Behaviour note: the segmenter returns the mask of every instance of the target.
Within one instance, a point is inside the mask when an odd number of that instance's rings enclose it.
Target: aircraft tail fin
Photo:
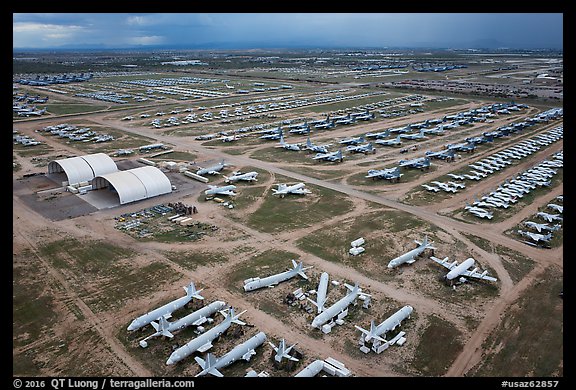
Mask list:
[[[159,320],[159,324],[153,321],[151,324],[158,333],[159,331],[161,335],[171,338],[175,337],[174,336],[168,329],[170,324],[163,315]]]
[[[199,357],[195,357],[196,362],[200,365],[203,370],[195,376],[197,377],[209,373],[215,376],[219,377],[223,377],[223,374],[218,371],[215,367],[217,360],[211,353],[208,353],[205,360]]]
[[[188,286],[184,287],[185,290],[188,297],[190,297],[202,300],[205,298],[198,293],[204,289],[196,290],[195,286],[193,282],[191,282]]]

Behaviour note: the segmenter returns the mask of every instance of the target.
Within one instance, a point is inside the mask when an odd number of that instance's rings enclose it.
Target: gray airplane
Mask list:
[[[399,167],[395,167],[393,168],[389,168],[385,169],[377,170],[372,169],[367,172],[366,178],[372,178],[374,181],[376,178],[389,180],[394,181],[398,181],[403,174],[399,172],[401,171]]]
[[[539,224],[535,222],[531,221],[527,221],[523,223],[523,224],[528,227],[534,229],[536,229],[539,233],[543,231],[554,231],[559,230],[561,226],[558,224],[551,226],[547,224]]]
[[[256,355],[255,349],[266,341],[266,335],[264,332],[260,332],[243,343],[238,345],[220,358],[215,358],[212,354],[208,353],[205,360],[199,357],[195,357],[196,362],[200,365],[202,371],[196,375],[196,377],[211,374],[218,377],[223,377],[223,374],[218,370],[225,367],[240,359],[243,359],[248,362],[255,353]]]
[[[561,221],[564,219],[558,214],[551,214],[543,212],[538,212],[536,215],[546,220],[551,223],[555,221]]]
[[[245,311],[235,315],[234,310],[231,306],[224,320],[224,321],[216,325],[204,333],[193,339],[181,347],[177,349],[171,354],[166,363],[168,365],[174,364],[182,360],[193,353],[197,351],[203,352],[209,349],[213,346],[212,341],[219,336],[231,326],[232,322],[236,323],[240,325],[244,325],[246,324],[238,319]]]
[[[303,272],[307,269],[312,268],[312,266],[304,267],[302,262],[298,263],[293,259],[292,260],[293,268],[287,271],[277,274],[262,278],[257,277],[248,279],[244,281],[244,291],[250,291],[264,287],[273,287],[279,283],[286,280],[298,275],[307,280],[308,276]]]
[[[532,240],[537,243],[541,241],[544,242],[549,242],[552,238],[552,233],[549,233],[545,235],[526,231],[518,230],[517,229],[517,233]]]
[[[198,170],[197,170],[196,174],[199,175],[209,174],[210,175],[215,175],[219,173],[222,169],[228,165],[222,160],[221,162],[212,166],[206,168],[202,168]]]
[[[128,331],[136,330],[162,317],[170,319],[171,313],[184,306],[194,298],[199,299],[205,299],[199,293],[203,289],[197,290],[196,289],[192,281],[187,287],[183,287],[186,292],[186,296],[177,299],[143,315],[133,320],[127,328]]]

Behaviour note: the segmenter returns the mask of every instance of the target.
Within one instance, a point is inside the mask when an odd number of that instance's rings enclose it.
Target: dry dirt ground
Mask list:
[[[257,183],[268,197],[278,175],[337,191],[353,200],[353,207],[348,211],[309,226],[278,233],[259,231],[243,223],[263,202],[263,197],[247,207],[229,211],[216,203],[199,201],[201,190],[187,191],[181,190],[167,196],[74,217],[52,220],[30,206],[27,196],[35,195],[39,199],[50,184],[38,178],[22,179],[23,174],[47,170],[33,165],[30,160],[15,153],[16,161],[23,167],[14,173],[13,212],[13,256],[15,266],[31,257],[42,275],[43,291],[53,297],[53,309],[60,319],[52,332],[61,337],[71,328],[92,329],[99,337],[98,347],[92,342],[74,345],[76,353],[89,355],[99,368],[94,374],[129,376],[192,375],[198,371],[194,363],[180,370],[147,364],[134,352],[140,347],[124,345],[119,336],[132,319],[160,304],[180,296],[182,287],[192,280],[202,289],[207,301],[222,300],[239,310],[247,310],[241,318],[269,336],[268,340],[276,343],[282,336],[290,344],[297,343],[299,349],[310,361],[330,356],[342,362],[357,376],[411,376],[410,368],[399,368],[398,360],[413,355],[426,317],[435,314],[451,322],[462,334],[462,350],[445,371],[445,376],[463,376],[482,358],[484,340],[496,326],[507,309],[548,265],[563,267],[563,247],[546,250],[530,247],[503,233],[534,213],[540,207],[564,192],[562,184],[502,222],[486,224],[481,221],[466,222],[447,214],[463,207],[464,201],[495,188],[502,180],[563,148],[562,140],[501,174],[496,174],[479,182],[471,189],[425,206],[416,206],[401,202],[410,190],[483,156],[465,156],[453,163],[437,162],[437,169],[408,182],[379,186],[352,186],[347,181],[352,175],[369,168],[357,164],[373,161],[377,165],[399,160],[398,151],[382,149],[376,154],[352,159],[341,165],[342,174],[330,180],[321,180],[305,173],[311,164],[289,165],[256,160],[250,156],[270,144],[254,147],[239,155],[226,154],[219,147],[207,147],[189,137],[175,137],[154,131],[148,127],[127,124],[119,120],[121,114],[96,114],[82,117],[87,122],[145,135],[196,155],[196,161],[209,162],[224,158],[236,168],[253,167],[268,172],[267,179]],[[465,318],[457,312],[464,305],[436,298],[447,291],[421,261],[399,273],[386,275],[386,281],[346,264],[330,261],[303,251],[297,242],[304,236],[325,230],[331,231],[375,210],[401,210],[441,229],[438,234],[445,243],[463,243],[460,254],[470,253],[483,267],[489,266],[498,279],[498,291],[496,295],[468,298],[477,309]],[[275,289],[247,294],[241,293],[241,284],[230,285],[230,271],[267,250],[280,250],[296,254],[300,257],[316,280],[321,271],[328,272],[331,280],[356,281],[374,297],[372,312],[383,318],[378,309],[390,310],[406,304],[414,306],[417,320],[408,331],[408,344],[398,349],[391,348],[375,358],[352,356],[342,340],[348,338],[354,346],[358,335],[351,325],[334,328],[333,333],[320,337],[304,330],[309,322],[301,313],[288,312],[284,319],[259,308],[260,302],[279,298],[288,291]],[[107,310],[95,310],[78,291],[75,280],[64,270],[43,257],[39,248],[41,243],[64,239],[101,240],[135,252],[130,265],[134,270],[156,262],[166,265],[176,276],[170,280],[142,280],[142,284],[157,284],[151,294],[134,297]],[[142,242],[114,229],[114,217],[170,200],[198,205],[200,212],[195,219],[220,227],[218,232],[197,242],[170,244],[152,241]],[[469,239],[469,235],[477,236],[533,259],[536,266],[515,284],[503,264],[501,256],[480,247]],[[202,265],[191,269],[172,260],[165,253],[174,250],[183,253],[190,252],[225,253],[227,262]],[[18,123],[14,127],[45,142],[53,148],[51,155],[79,153],[73,146],[32,131],[55,121],[44,119]],[[383,128],[382,123],[369,123],[348,128],[340,127],[325,136],[336,139]],[[42,365],[38,375],[56,375],[69,372],[64,365],[70,364],[70,357],[63,354]],[[401,158],[410,158],[462,136],[450,135],[441,140],[432,138],[419,150],[405,154]],[[386,232],[375,232],[374,237],[396,241],[395,253],[399,254],[410,246],[411,239],[399,239]],[[13,349],[13,356],[32,353],[41,341]],[[434,114],[427,113],[397,121],[394,126],[430,118]],[[80,323],[70,312],[70,305],[76,306],[84,320]],[[98,282],[87,280],[84,290],[98,290]],[[317,164],[312,169],[334,171],[334,166]],[[332,302],[345,293],[341,289],[328,296]],[[456,108],[462,111],[479,104],[472,102]],[[371,317],[364,315],[360,326],[367,327]],[[161,365],[168,356],[153,356]],[[402,284],[392,281],[395,275],[401,278]],[[380,256],[384,264],[392,255]],[[476,326],[469,327],[470,316]],[[550,128],[562,124],[556,121]]]

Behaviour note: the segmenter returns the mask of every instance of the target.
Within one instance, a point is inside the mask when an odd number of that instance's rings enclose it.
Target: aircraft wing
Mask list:
[[[298,189],[290,191],[295,194],[307,194],[311,193],[308,189],[302,188],[300,188]]]
[[[221,191],[217,193],[221,195],[235,196],[236,194],[236,193],[230,190],[225,190],[227,191]]]
[[[469,271],[465,271],[462,275],[464,276],[471,277],[483,280],[496,281],[497,281],[497,279],[493,277],[486,275],[486,271],[482,273]]]
[[[429,258],[441,265],[450,270],[454,268],[456,265],[456,264],[448,262],[448,257],[443,258],[445,259],[440,259],[436,257],[432,256]]]

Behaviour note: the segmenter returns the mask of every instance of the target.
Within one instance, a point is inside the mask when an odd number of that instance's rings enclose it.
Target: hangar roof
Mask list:
[[[116,164],[106,153],[97,153],[95,154],[87,155],[52,161],[48,164],[48,174],[52,173],[65,172],[70,185],[85,181],[91,181],[95,176],[118,171]]]

